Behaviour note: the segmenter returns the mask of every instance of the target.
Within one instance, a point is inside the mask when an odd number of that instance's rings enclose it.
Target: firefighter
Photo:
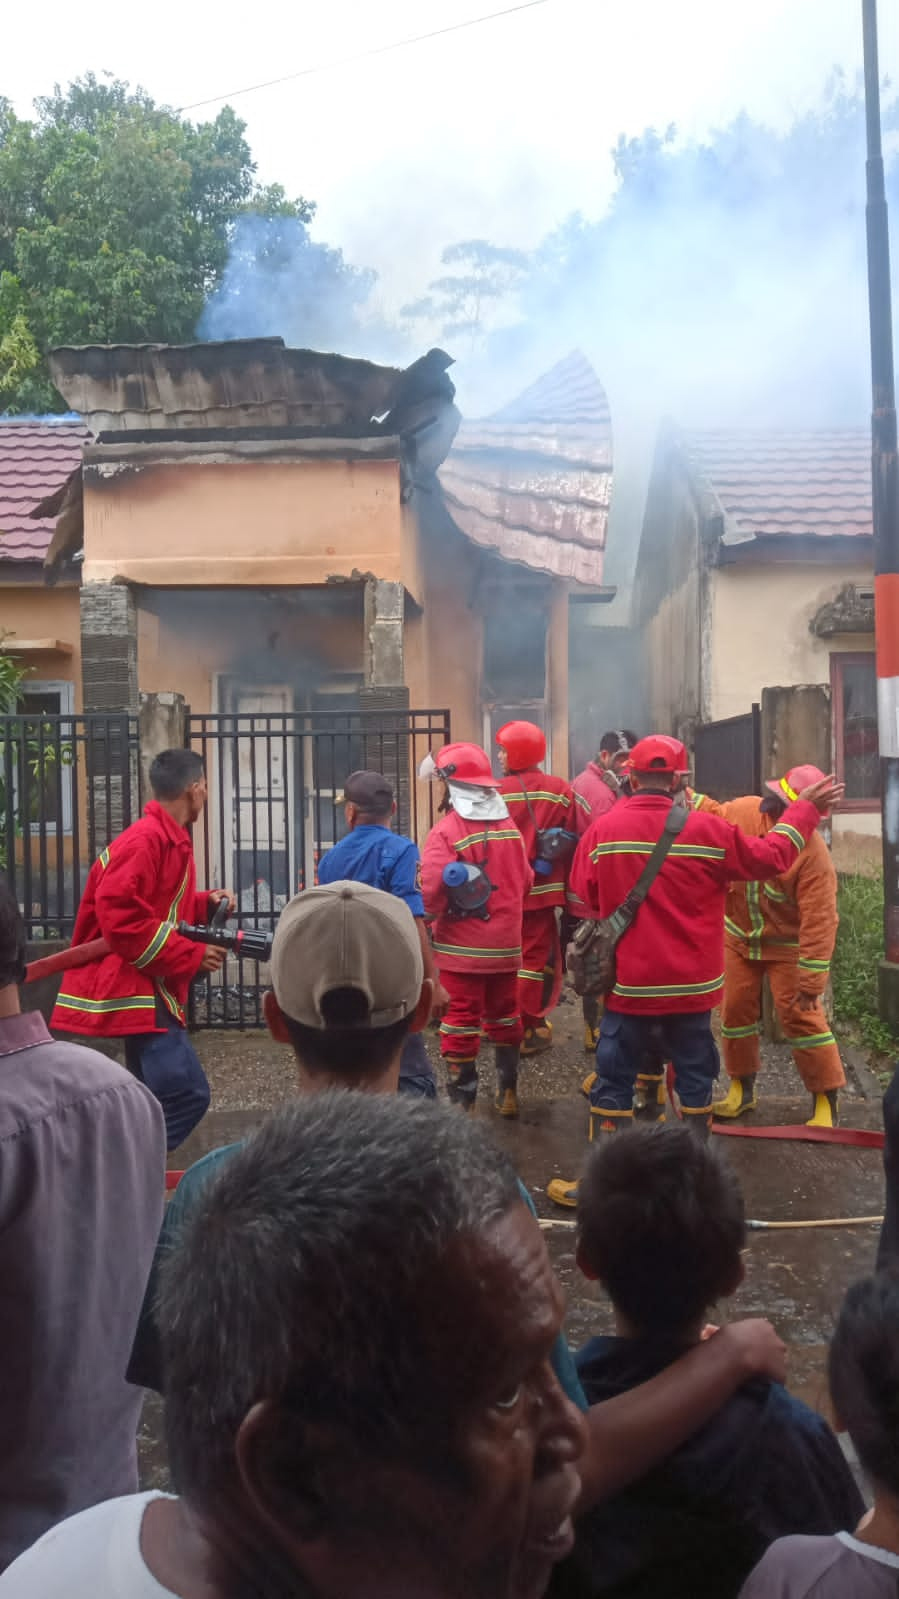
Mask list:
[[[835,1126],[838,1118],[838,1095],[846,1080],[837,1046],[821,1001],[828,981],[837,928],[836,875],[829,851],[817,831],[787,872],[760,883],[733,883],[728,890],[725,920],[725,982],[722,1009],[722,1035],[725,1070],[730,1081],[727,1096],[712,1106],[715,1116],[732,1120],[757,1107],[756,1080],[760,1065],[759,1040],[762,982],[767,975],[774,1004],[802,1081],[813,1097],[810,1126]],[[816,766],[804,765],[791,769],[783,779],[766,784],[766,796],[746,796],[722,805],[700,794],[692,795],[693,808],[724,817],[752,836],[766,837],[799,792],[825,777]]]
[[[595,757],[575,779],[572,786],[576,807],[577,828],[581,836],[599,816],[606,814],[628,789],[626,766],[631,751],[637,742],[636,734],[627,729],[614,729],[603,734]],[[600,1000],[596,995],[585,995],[581,1001],[584,1026],[584,1050],[594,1056],[599,1037]],[[569,884],[566,911],[566,931],[570,935],[576,922],[586,916],[586,909],[574,898]],[[589,1094],[596,1074],[590,1073],[584,1081],[584,1093]]]
[[[525,1057],[551,1047],[554,1038],[549,1014],[558,1002],[563,976],[562,954],[556,912],[565,906],[567,881],[578,836],[571,786],[564,780],[542,772],[540,765],[546,757],[546,737],[538,725],[525,721],[512,721],[501,728],[496,736],[503,775],[500,788],[511,816],[522,835],[527,856],[534,873],[534,882],[525,902],[522,935],[522,961],[519,975],[519,1004],[524,1034],[520,1053]]]
[[[73,932],[73,945],[104,938],[110,951],[96,962],[65,973],[51,1019],[51,1027],[88,1038],[124,1038],[126,1065],[153,1093],[163,1108],[169,1152],[181,1144],[205,1114],[210,1098],[209,1083],[185,1030],[185,1010],[190,982],[199,973],[217,971],[224,961],[224,950],[186,940],[176,930],[177,921],[206,922],[223,898],[234,911],[237,902],[229,890],[197,891],[190,827],[202,813],[207,799],[206,779],[200,755],[184,748],[161,751],[149,770],[153,797],[141,817],[104,849],[88,874]]]
[[[517,998],[524,902],[533,880],[521,834],[512,820],[485,750],[474,744],[454,742],[423,762],[420,775],[440,778],[446,787],[440,809],[446,813],[429,834],[422,853],[422,883],[426,915],[431,919],[433,944],[441,981],[450,998],[441,1026],[441,1052],[449,1075],[449,1100],[467,1110],[474,1108],[478,1085],[477,1062],[482,1030],[495,1047],[496,1107],[505,1118],[518,1115],[517,1087],[522,1026]]]
[[[686,1125],[703,1138],[710,1130],[713,1086],[720,1066],[711,1027],[711,1013],[724,982],[724,906],[729,883],[736,880],[755,881],[787,873],[843,790],[827,776],[803,788],[764,838],[749,837],[723,818],[690,810],[633,922],[618,944],[616,981],[606,1000],[596,1058],[597,1079],[590,1093],[590,1137],[614,1132],[632,1120],[637,1066],[649,1053],[659,1064],[670,1058]],[[572,871],[572,886],[596,919],[610,917],[634,887],[685,784],[688,765],[685,747],[674,738],[655,734],[638,742],[628,759],[633,793],[593,824],[580,843]],[[576,1205],[576,1184],[555,1180],[547,1186],[548,1197],[563,1205]]]

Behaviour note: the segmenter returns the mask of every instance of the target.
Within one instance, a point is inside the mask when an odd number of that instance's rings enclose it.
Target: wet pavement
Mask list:
[[[789,1388],[826,1414],[825,1367],[828,1340],[848,1283],[872,1268],[877,1242],[876,1226],[750,1232],[745,1283],[716,1319],[768,1316],[789,1346]],[[539,1215],[557,1223],[571,1222],[572,1215],[547,1201],[544,1187],[553,1176],[576,1177],[586,1148],[587,1109],[578,1087],[591,1062],[582,1049],[579,1010],[569,999],[555,1014],[555,1048],[523,1067],[520,1120],[506,1123],[491,1110],[492,1074],[485,1051],[485,1089],[476,1114],[488,1121],[498,1144],[508,1153],[532,1195]],[[730,1138],[721,1140],[743,1186],[749,1218],[774,1221],[880,1215],[884,1201],[880,1152],[871,1149]],[[182,1169],[207,1150],[242,1137],[294,1092],[291,1055],[262,1034],[205,1033],[194,1036],[214,1089],[212,1107],[200,1128],[169,1162]],[[568,1296],[567,1334],[573,1347],[612,1325],[599,1287],[582,1279],[574,1261],[574,1234],[570,1226],[556,1224],[546,1234],[550,1254]],[[764,1045],[759,1111],[745,1121],[758,1125],[803,1122],[810,1106],[785,1046]],[[849,1081],[842,1103],[843,1126],[880,1128],[880,1086],[862,1058],[845,1052]],[[163,1486],[167,1477],[161,1431],[161,1404],[151,1397],[145,1408],[141,1442],[142,1470],[146,1485]],[[428,1043],[436,1061],[436,1040]]]

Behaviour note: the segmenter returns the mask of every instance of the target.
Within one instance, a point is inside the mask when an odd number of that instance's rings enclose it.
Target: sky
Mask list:
[[[78,7],[52,0],[37,13],[18,7],[0,75],[0,88],[26,116],[35,96],[90,69],[141,83],[157,100],[181,108],[214,99],[190,114],[205,118],[229,99],[245,120],[261,177],[318,202],[315,233],[381,276],[376,296],[389,312],[423,289],[446,242],[477,235],[520,248],[531,246],[572,209],[599,216],[612,191],[611,147],[618,136],[674,122],[685,137],[699,136],[746,108],[755,118],[784,126],[817,101],[832,66],[840,65],[850,79],[861,70],[861,4],[847,0],[554,0],[407,48],[242,95],[235,90],[498,10],[511,0],[334,0],[327,3],[222,0],[213,8],[167,0],[140,9],[109,0]],[[883,73],[899,80],[899,6],[880,0],[881,62]]]

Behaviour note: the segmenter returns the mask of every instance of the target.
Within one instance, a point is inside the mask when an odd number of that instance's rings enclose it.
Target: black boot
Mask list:
[[[520,1053],[518,1045],[497,1045],[495,1049],[496,1083],[495,1107],[503,1117],[511,1119],[518,1117],[517,1087]]]
[[[477,1095],[478,1081],[476,1062],[464,1062],[460,1069],[454,1071],[448,1070],[447,1095],[450,1103],[469,1113],[474,1109]]]
[[[708,1142],[711,1133],[712,1123],[711,1107],[708,1111],[689,1112],[684,1108],[683,1122],[691,1135],[703,1143]]]

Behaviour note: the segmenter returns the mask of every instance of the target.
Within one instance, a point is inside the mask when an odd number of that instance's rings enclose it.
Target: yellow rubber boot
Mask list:
[[[514,1119],[518,1117],[519,1111],[517,1092],[514,1088],[497,1088],[494,1103],[496,1109],[501,1116],[508,1119]]]
[[[717,1118],[725,1120],[736,1119],[747,1112],[756,1109],[758,1104],[756,1092],[756,1076],[730,1079],[727,1095],[722,1099],[714,1102],[711,1107],[712,1114]]]
[[[665,1122],[667,1095],[664,1075],[638,1074],[635,1081],[634,1102],[634,1111],[635,1119],[645,1122]]]
[[[578,1185],[577,1181],[568,1181],[558,1178],[550,1181],[546,1189],[546,1195],[554,1204],[566,1208],[576,1208],[577,1204]]]
[[[597,1079],[597,1074],[595,1070],[587,1074],[584,1078],[581,1085],[581,1091],[583,1095],[589,1099],[591,1093]]]
[[[839,1098],[837,1090],[826,1091],[813,1094],[813,1114],[805,1125],[811,1127],[835,1128],[839,1124]]]
[[[585,1022],[584,1027],[584,1050],[589,1053],[595,1054],[599,1038],[599,1030],[598,1025],[594,1028],[589,1022]]]
[[[553,1032],[552,1025],[548,1020],[533,1028],[527,1028],[521,1047],[521,1056],[532,1056],[553,1048]]]

